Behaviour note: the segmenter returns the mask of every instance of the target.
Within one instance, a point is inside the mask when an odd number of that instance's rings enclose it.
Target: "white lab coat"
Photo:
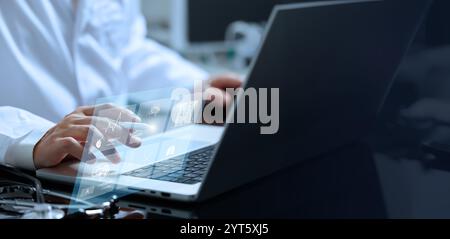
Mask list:
[[[190,87],[194,80],[202,80],[207,78],[207,74],[165,47],[145,38],[146,32],[145,20],[140,13],[139,1],[135,0],[78,0],[77,8],[72,7],[72,0],[0,0],[0,75],[2,83],[0,87],[0,161],[28,169],[34,169],[32,158],[32,147],[53,124],[59,121],[78,106],[94,104],[99,97],[109,96],[157,88],[177,86]]]

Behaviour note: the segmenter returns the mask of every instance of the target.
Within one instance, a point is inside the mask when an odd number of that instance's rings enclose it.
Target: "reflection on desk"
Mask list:
[[[202,203],[191,204],[163,201],[139,196],[129,196],[122,199],[120,205],[147,211],[149,218],[173,217],[178,218],[309,218],[386,218],[386,213],[384,203],[371,151],[369,147],[361,143],[357,143],[300,164],[299,165],[246,185]]]

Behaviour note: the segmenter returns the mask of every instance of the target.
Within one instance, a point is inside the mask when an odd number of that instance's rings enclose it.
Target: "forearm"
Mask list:
[[[34,146],[46,132],[50,128],[54,125],[53,123],[23,110],[11,107],[0,107],[0,163],[4,163],[21,168],[29,170],[33,170],[35,169],[33,161],[33,150]]]

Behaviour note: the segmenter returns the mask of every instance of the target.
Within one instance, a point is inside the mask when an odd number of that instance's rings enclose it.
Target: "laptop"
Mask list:
[[[371,127],[395,77],[397,69],[409,47],[430,4],[429,0],[398,0],[394,1],[333,1],[280,5],[275,7],[270,18],[263,42],[247,76],[245,88],[278,88],[280,93],[279,106],[279,128],[276,134],[260,135],[260,124],[228,124],[224,127],[201,125],[191,125],[171,130],[163,139],[154,136],[149,142],[160,142],[165,139],[176,143],[183,142],[185,135],[195,135],[195,143],[191,143],[175,156],[161,159],[148,164],[122,168],[114,177],[82,177],[73,170],[81,166],[73,162],[62,164],[54,168],[37,170],[38,177],[55,181],[76,183],[75,190],[82,199],[86,195],[95,195],[100,188],[105,191],[119,188],[123,191],[179,201],[200,201],[213,197],[282,169],[315,157],[348,144],[366,135]],[[132,157],[143,159],[147,156],[144,140],[144,153]],[[233,112],[243,103],[239,101]]]

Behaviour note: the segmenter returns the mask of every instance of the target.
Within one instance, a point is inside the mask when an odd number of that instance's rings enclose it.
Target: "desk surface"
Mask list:
[[[370,148],[366,144],[356,143],[326,155],[316,158],[239,188],[202,203],[191,204],[168,202],[140,196],[129,196],[121,199],[121,206],[147,210],[149,218],[168,217],[191,218],[336,218],[383,218],[387,216],[378,176]],[[45,182],[43,187],[52,185]]]
[[[164,201],[146,197],[131,195],[121,199],[120,206],[146,210],[148,218],[174,217],[180,218],[362,218],[450,218],[450,191],[446,182],[450,181],[450,162],[441,162],[437,164],[427,164],[413,157],[397,156],[383,153],[371,144],[361,143],[355,143],[330,153],[301,163],[295,166],[229,192],[202,203],[190,204]],[[44,181],[44,186],[54,190],[56,185]],[[71,187],[64,187],[70,194]],[[58,191],[62,188],[57,185]]]
[[[137,196],[125,198],[126,206],[141,205],[149,205],[146,209],[151,213],[148,217],[156,217],[155,212],[152,212],[152,208],[160,214],[166,215],[170,213],[192,218],[324,218],[386,218],[385,208],[373,159],[369,149],[364,144],[355,144],[325,156],[314,159],[237,189],[200,204],[188,205],[161,202],[157,203],[150,199]]]

